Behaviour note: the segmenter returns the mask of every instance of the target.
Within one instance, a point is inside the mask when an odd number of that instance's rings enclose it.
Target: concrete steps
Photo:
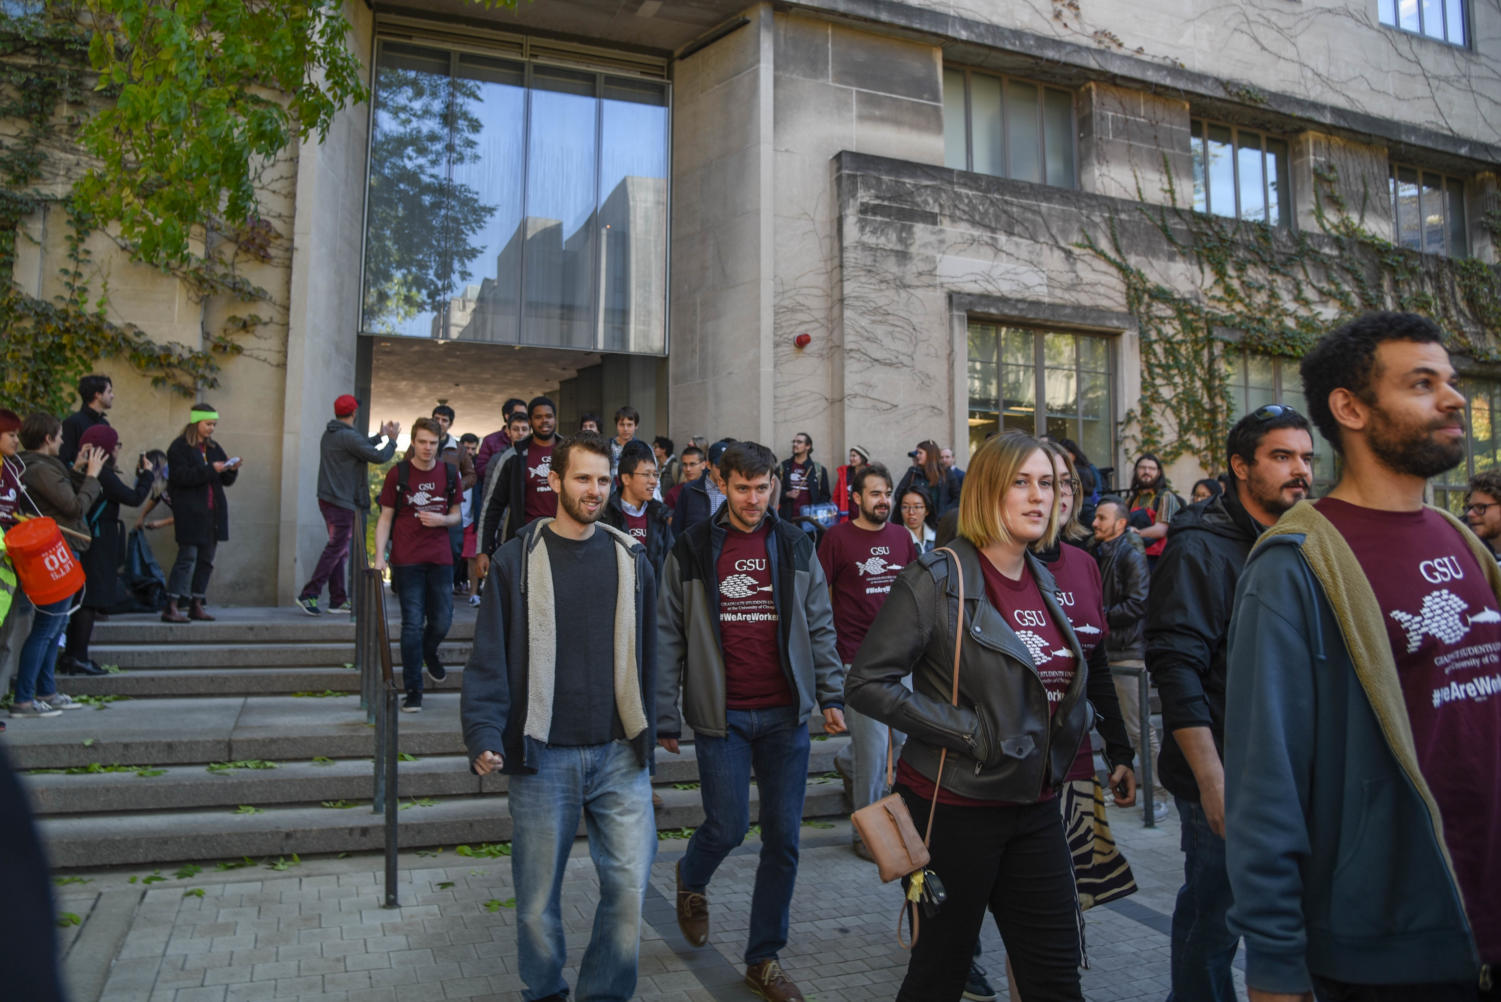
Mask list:
[[[31,797],[50,856],[56,867],[149,866],[379,849],[383,843],[383,817],[373,814],[374,731],[358,703],[359,675],[344,665],[353,659],[354,626],[346,617],[308,617],[295,610],[214,609],[216,623],[162,624],[153,616],[117,616],[95,629],[94,659],[123,666],[117,675],[60,678],[62,690],[75,696],[120,698],[44,720],[11,721],[3,742]],[[412,759],[398,763],[399,840],[403,849],[508,840],[511,834],[504,776],[476,777],[468,769],[458,714],[463,665],[472,642],[474,609],[456,605],[453,629],[443,649],[450,675],[439,685],[427,678],[423,713],[399,715],[398,751]],[[656,824],[666,832],[702,823],[695,746],[687,740],[679,757],[658,751],[655,788],[663,800]],[[842,784],[827,777],[846,738],[814,735],[805,818],[843,815]],[[392,607],[393,661],[397,618]]]

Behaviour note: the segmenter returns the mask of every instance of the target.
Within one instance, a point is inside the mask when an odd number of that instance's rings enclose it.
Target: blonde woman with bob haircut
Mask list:
[[[921,828],[936,795],[929,864],[947,890],[947,901],[923,923],[897,1000],[953,1002],[961,997],[984,914],[993,914],[1015,971],[1015,986],[1028,1002],[1080,1002],[1080,919],[1073,868],[1057,798],[1093,717],[1085,691],[1089,680],[1084,653],[1059,599],[1054,578],[1031,548],[1056,541],[1060,522],[1058,479],[1050,456],[1032,436],[1009,432],[985,443],[972,459],[959,506],[958,536],[949,547],[926,554],[901,572],[853,662],[846,684],[846,702],[856,710],[908,734],[895,784]],[[951,703],[956,623],[962,635],[957,706]],[[911,692],[901,683],[911,674]]]

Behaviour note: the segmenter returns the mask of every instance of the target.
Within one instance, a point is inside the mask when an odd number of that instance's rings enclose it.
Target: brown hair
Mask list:
[[[945,472],[940,463],[941,449],[933,440],[924,440],[916,447],[924,453],[924,462],[921,468],[929,485],[935,488],[944,478]]]
[[[989,439],[975,452],[965,478],[965,488],[961,493],[957,531],[979,549],[993,542],[1009,543],[1013,541],[1001,515],[1002,500],[1024,464],[1044,446],[1037,439],[1021,432],[1011,431]],[[1045,546],[1051,545],[1058,535],[1058,497],[1055,490],[1046,530],[1038,542]]]
[[[440,424],[433,417],[419,417],[413,423],[411,437],[414,445],[416,432],[420,430],[426,431],[435,436],[441,445],[444,435]]]
[[[1091,536],[1092,532],[1079,521],[1079,500],[1080,482],[1075,464],[1070,451],[1059,442],[1051,440],[1044,440],[1041,447],[1054,459],[1062,462],[1074,488],[1074,501],[1067,519],[1062,521],[1059,527],[1059,533],[1066,541],[1077,541]],[[1061,496],[1058,508],[1061,510]],[[1054,466],[1056,472],[1057,461]],[[1039,545],[1039,549],[1046,548]]]
[[[30,452],[43,448],[48,440],[58,434],[62,427],[60,420],[50,413],[42,412],[32,412],[20,423],[19,434],[22,447]]]
[[[591,432],[580,432],[561,441],[552,454],[550,470],[561,478],[566,477],[572,456],[576,451],[600,455],[606,460],[607,467],[612,458],[610,447],[604,438],[599,434]]]

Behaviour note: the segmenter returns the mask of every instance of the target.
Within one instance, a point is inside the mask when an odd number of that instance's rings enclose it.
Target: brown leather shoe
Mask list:
[[[689,944],[700,948],[707,943],[709,930],[709,917],[706,896],[689,890],[683,886],[681,875],[681,860],[676,869],[676,909],[677,919],[680,930]]]
[[[167,605],[160,618],[162,622],[171,623],[185,623],[189,622],[188,616],[182,614],[178,609],[177,601],[174,599],[169,599]]]
[[[756,995],[771,1002],[804,1002],[804,997],[795,985],[780,967],[777,960],[771,959],[747,966],[745,982]]]
[[[192,620],[203,621],[213,621],[217,618],[207,613],[201,599],[193,599],[190,604],[190,608],[188,614],[188,618]]]

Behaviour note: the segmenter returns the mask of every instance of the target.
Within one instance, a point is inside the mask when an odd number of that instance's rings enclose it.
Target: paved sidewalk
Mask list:
[[[515,999],[519,996],[509,859],[461,856],[451,847],[439,853],[402,853],[398,910],[383,910],[383,864],[380,855],[305,860],[277,872],[265,862],[241,869],[174,876],[175,868],[89,872],[84,883],[59,883],[59,909],[80,916],[81,925],[63,930],[67,975],[79,1002],[99,997],[116,1002],[231,1002],[295,998],[328,1002],[426,1002],[448,998]],[[874,869],[848,851],[848,823],[804,828],[801,867],[784,965],[812,1002],[892,999],[905,969],[905,954],[894,940],[899,891],[876,880]],[[1159,1002],[1167,996],[1168,921],[1181,874],[1176,817],[1152,831],[1141,826],[1139,809],[1111,811],[1114,831],[1138,878],[1138,894],[1088,912],[1086,998]],[[750,1001],[740,963],[758,847],[753,838],[725,862],[710,887],[712,934],[706,949],[690,949],[676,928],[672,904],[674,867],[686,843],[662,840],[647,900],[638,998],[666,1002]],[[563,904],[571,964],[576,964],[586,942],[597,886],[584,842],[579,842],[565,880]],[[994,984],[1004,985],[1004,958],[993,923],[986,923],[982,941]]]

